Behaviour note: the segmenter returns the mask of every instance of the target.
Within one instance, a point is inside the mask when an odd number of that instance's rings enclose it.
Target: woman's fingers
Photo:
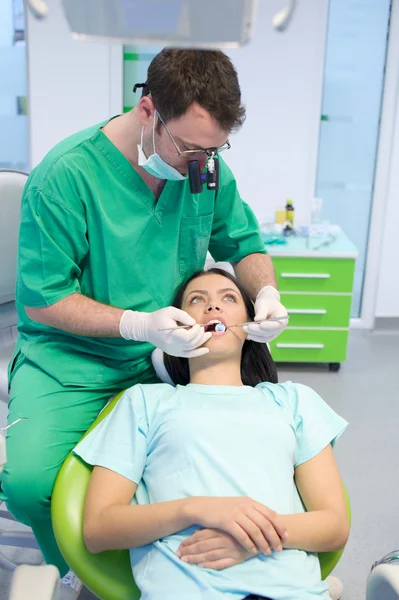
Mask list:
[[[267,518],[262,514],[255,508],[251,508],[246,515],[251,519],[251,521],[257,525],[262,536],[266,541],[268,547],[276,551],[282,551],[281,539],[277,533],[273,525],[268,518]]]
[[[193,534],[187,538],[181,543],[179,548],[186,547],[195,544],[199,541],[203,540],[216,539],[222,535],[229,535],[224,532],[221,533],[219,530],[206,528],[198,530]]]
[[[222,570],[229,567],[239,564],[240,561],[230,558],[222,558],[222,559],[200,563],[197,566],[201,568],[205,568],[215,570]]]
[[[243,527],[237,521],[233,520],[229,520],[225,525],[225,530],[232,535],[243,548],[253,555],[256,555],[258,551],[256,545]],[[246,520],[249,521],[249,519]]]
[[[192,544],[188,546],[181,546],[176,554],[179,556],[198,555],[196,554],[206,553],[213,550],[226,549],[222,539],[218,540],[217,538],[208,538],[210,539],[201,540]]]
[[[237,518],[237,522],[247,534],[252,541],[255,546],[257,550],[267,555],[271,555],[269,544],[260,526],[256,521],[260,521],[260,515],[254,517],[251,511],[247,511],[252,515],[250,516],[244,515],[244,514]],[[252,512],[255,513],[254,509]]]
[[[226,557],[226,551],[223,547],[218,549],[215,549],[196,553],[184,554],[181,558],[182,561],[191,564],[197,564],[205,562],[212,562]]]
[[[282,524],[278,514],[275,512],[269,509],[264,505],[255,501],[254,507],[257,511],[261,513],[266,519],[268,519],[273,526],[277,534],[283,542],[288,537],[288,533],[286,529]]]

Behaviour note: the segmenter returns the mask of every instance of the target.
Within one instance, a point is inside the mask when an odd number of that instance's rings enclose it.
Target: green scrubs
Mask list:
[[[170,305],[176,289],[185,278],[204,265],[208,249],[216,261],[235,262],[254,252],[265,252],[255,215],[239,196],[235,180],[226,164],[221,160],[220,190],[216,193],[206,190],[200,195],[191,195],[188,181],[180,182],[168,181],[158,201],[133,167],[101,130],[103,123],[71,136],[57,145],[31,173],[23,195],[19,244],[16,299],[19,319],[19,337],[10,369],[10,422],[21,416],[30,418],[9,430],[7,440],[8,461],[3,476],[3,488],[9,509],[20,520],[32,527],[47,562],[55,564],[64,575],[68,569],[58,550],[52,532],[49,507],[52,488],[58,470],[65,458],[113,394],[138,382],[157,381],[151,362],[151,344],[112,338],[89,338],[69,334],[30,320],[23,307],[44,307],[55,303],[76,292],[113,307],[151,312]]]

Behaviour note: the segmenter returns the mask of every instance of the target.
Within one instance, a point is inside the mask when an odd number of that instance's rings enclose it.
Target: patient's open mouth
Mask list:
[[[205,329],[206,332],[225,333],[227,329],[227,327],[225,324],[218,320],[214,320],[210,321],[206,324]]]

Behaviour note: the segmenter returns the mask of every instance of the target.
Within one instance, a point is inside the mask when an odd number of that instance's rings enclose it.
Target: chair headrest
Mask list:
[[[158,377],[162,382],[167,383],[174,386],[175,385],[172,381],[168,373],[164,364],[164,355],[163,351],[158,348],[156,348],[152,353],[151,357],[153,366]]]
[[[13,301],[15,297],[16,265],[18,236],[20,217],[20,207],[24,187],[29,174],[18,171],[4,169],[0,169],[0,210],[2,216],[0,220],[0,255],[2,259],[0,262],[0,304],[2,304]]]

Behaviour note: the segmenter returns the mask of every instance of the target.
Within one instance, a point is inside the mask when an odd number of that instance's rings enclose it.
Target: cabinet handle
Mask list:
[[[311,279],[328,279],[332,276],[329,274],[323,273],[317,274],[319,273],[281,273],[281,277],[284,278],[290,278]]]
[[[277,343],[275,348],[288,349],[324,349],[324,344],[299,344],[291,343],[293,344],[285,343],[287,344],[281,343]]]
[[[287,310],[289,314],[310,315],[323,315],[327,314],[327,310],[323,309],[290,309],[288,308]]]

